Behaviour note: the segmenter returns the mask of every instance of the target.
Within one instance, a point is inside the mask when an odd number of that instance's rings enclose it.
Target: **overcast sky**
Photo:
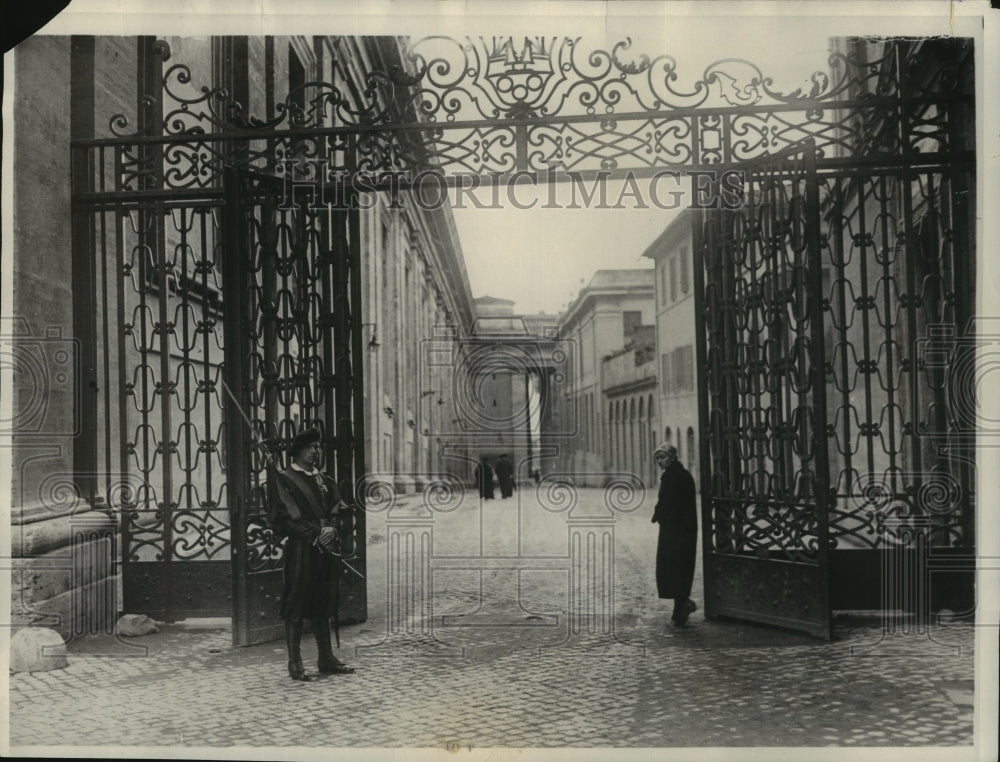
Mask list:
[[[506,203],[502,209],[453,209],[474,297],[487,295],[515,300],[515,312],[560,312],[597,270],[651,267],[651,261],[641,254],[678,212],[658,208],[594,209],[541,208],[547,201],[546,189],[538,190],[536,208],[524,211]],[[753,60],[781,92],[809,86],[811,73],[825,69],[829,53],[828,24],[801,24],[780,20],[757,19],[744,25],[742,36],[723,32],[719,26],[702,23],[651,33],[638,22],[619,21],[620,33],[613,39],[633,38],[631,52],[637,57],[644,52],[652,58],[665,52],[676,58],[678,79],[674,86],[679,90],[691,89],[709,65],[723,57]],[[531,204],[532,188],[518,185],[515,199],[522,205]],[[608,199],[617,199],[621,186],[608,184]],[[661,199],[681,184],[661,185]],[[608,43],[598,39],[592,46],[600,48]],[[625,206],[634,207],[632,199],[625,199]],[[560,188],[560,194],[568,193],[568,186]],[[639,182],[645,192],[646,181]]]
[[[671,220],[675,212],[661,209],[540,209],[546,198],[542,195],[536,208],[527,210],[514,209],[454,210],[474,297],[488,295],[516,301],[515,312],[560,312],[597,269],[623,269],[649,267],[653,263],[641,254]],[[516,195],[519,203],[530,204],[533,188],[519,187]]]

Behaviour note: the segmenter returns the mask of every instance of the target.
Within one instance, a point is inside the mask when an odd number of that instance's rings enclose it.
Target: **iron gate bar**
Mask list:
[[[193,206],[218,206],[223,198],[221,190],[216,191],[209,188],[204,189],[175,190],[128,191],[127,195],[120,192],[102,192],[74,194],[76,205],[89,209],[98,205],[139,209],[146,208],[144,201],[163,201],[163,208],[189,208]]]
[[[812,356],[810,369],[813,375],[811,382],[812,403],[815,411],[827,411],[824,300],[816,297],[823,292],[823,286],[820,237],[820,203],[818,186],[815,144],[808,140],[803,158],[806,182],[805,191],[806,212],[805,217],[805,264],[808,280],[810,315]],[[830,493],[829,459],[827,443],[827,420],[825,414],[821,414],[818,421],[813,422],[814,448],[813,461],[815,474],[817,537],[820,550],[817,554],[817,570],[821,581],[817,603],[821,611],[827,611],[826,631],[818,634],[828,640],[833,638],[833,616],[831,598],[829,523],[829,511],[833,508]]]
[[[236,128],[208,133],[180,133],[156,135],[119,135],[103,138],[70,140],[70,146],[90,148],[124,146],[136,146],[159,143],[195,143],[242,142],[280,138],[326,137],[372,135],[401,132],[440,132],[481,128],[519,128],[559,126],[578,123],[627,122],[658,120],[671,121],[712,116],[732,116],[846,110],[863,112],[888,107],[913,106],[972,105],[975,101],[970,95],[942,95],[913,97],[875,96],[863,100],[849,99],[839,101],[803,100],[785,104],[765,104],[719,107],[697,107],[658,111],[613,112],[597,114],[571,114],[522,118],[476,119],[446,121],[398,122],[322,127],[291,127],[274,130],[259,128]]]
[[[917,254],[914,245],[913,225],[912,174],[910,168],[905,163],[901,170],[903,193],[903,209],[905,224],[903,243],[909,263],[916,262]],[[912,419],[915,423],[921,420],[919,408],[920,401],[919,364],[914,362],[910,363]],[[901,95],[905,96],[909,89],[909,84],[906,80],[907,62],[905,56],[898,56],[899,74],[899,90]],[[918,474],[922,473],[923,454],[919,445],[912,448],[911,455],[914,471]],[[909,134],[910,112],[906,109],[899,109],[899,132],[903,135]],[[916,329],[916,312],[912,309],[906,309],[908,335],[913,338],[918,335]],[[916,294],[915,267],[906,266],[907,294]],[[908,158],[915,152],[907,139],[901,142],[903,155]]]
[[[124,230],[122,215],[116,212],[113,217],[115,233],[114,242],[115,253],[113,270],[116,284],[116,299],[118,388],[119,439],[118,448],[120,472],[123,476],[131,473],[125,441],[121,428],[128,419],[128,405],[125,391],[127,387],[126,356],[126,335],[123,325],[124,321],[125,297],[124,261],[125,257]],[[122,566],[123,607],[127,607],[124,590],[128,583],[128,566],[126,562],[130,557],[132,545],[130,511],[132,505],[138,502],[140,494],[132,494],[131,484],[126,488],[127,494],[122,495],[121,518],[121,544]],[[99,213],[104,217],[110,211],[102,209]]]
[[[207,188],[202,190],[130,192],[126,198],[119,193],[90,193],[74,194],[74,205],[90,210],[111,209],[129,210],[141,208],[145,200],[162,200],[164,209],[180,208],[215,207],[221,203],[222,191]],[[610,170],[587,169],[564,171],[529,170],[528,174],[537,176],[536,188],[545,183],[591,182],[599,180],[614,182],[629,178],[640,180],[664,176],[665,172],[675,171],[680,176],[710,172],[715,173],[732,171],[732,166],[727,164],[703,164],[665,165],[660,166]],[[874,157],[867,161],[844,158],[818,159],[816,163],[818,178],[843,177],[870,177],[872,172],[902,167],[905,159],[889,160]],[[503,173],[493,172],[481,175],[469,173],[451,174],[445,173],[435,174],[435,183],[451,188],[487,189],[497,185],[503,186],[524,175],[523,171]],[[963,152],[950,157],[942,154],[922,154],[907,166],[922,170],[940,170],[965,167],[971,169],[975,166],[973,153]],[[372,192],[411,191],[421,185],[401,176],[391,181],[366,182],[364,190]],[[321,188],[320,195],[337,184],[318,181],[311,187]],[[479,178],[479,184],[472,188],[464,184],[472,176]]]
[[[89,501],[93,506],[97,492],[97,470],[98,460],[96,411],[98,390],[97,363],[97,335],[96,312],[90,303],[96,291],[96,235],[93,218],[83,210],[71,208],[71,245],[73,253],[71,267],[72,300],[71,311],[74,333],[80,344],[79,372],[82,378],[73,387],[72,408],[77,412],[79,425],[72,446],[75,485],[80,497]],[[96,181],[92,166],[87,160],[86,151],[70,151],[71,188],[93,189]]]
[[[249,484],[248,461],[251,451],[245,446],[249,434],[242,431],[243,417],[249,408],[246,390],[247,370],[245,366],[244,331],[243,325],[249,284],[243,260],[250,253],[246,227],[242,215],[245,202],[240,174],[236,167],[230,166],[225,169],[223,181],[226,194],[226,202],[223,208],[223,281],[225,352],[224,379],[237,399],[226,396],[226,490],[231,526],[236,533],[245,524],[248,499],[245,486]],[[232,573],[233,643],[241,643],[248,639],[250,612],[238,605],[249,598],[246,549],[236,541],[231,544]]]
[[[164,558],[168,568],[174,565],[174,524],[172,520],[174,508],[179,507],[179,502],[175,502],[175,495],[172,469],[168,464],[176,450],[173,439],[171,399],[172,391],[170,364],[169,336],[173,327],[167,312],[169,289],[164,212],[163,207],[157,202],[153,209],[153,218],[156,222],[154,233],[155,238],[156,272],[161,295],[157,300],[158,306],[159,326],[154,325],[154,337],[159,329],[165,332],[161,337],[161,350],[159,354],[161,380],[160,415],[163,440],[156,450],[163,457],[162,480],[163,498],[162,503],[165,514],[163,538]],[[164,578],[166,596],[171,605],[167,610],[167,621],[174,621],[173,605],[177,602],[173,592],[173,576],[170,569]],[[140,210],[140,219],[144,210]]]
[[[88,193],[74,194],[74,207],[92,211],[117,209],[122,211],[139,210],[149,201],[161,201],[164,210],[220,206],[222,198],[221,190],[207,188],[202,190],[176,191],[167,190],[129,193],[126,197],[119,193]],[[641,180],[663,177],[675,172],[680,178],[699,173],[723,173],[733,171],[732,165],[704,164],[690,164],[611,170],[586,169],[567,171],[529,170],[528,174],[535,177],[534,188],[549,183],[589,183],[598,181],[617,182],[629,178]],[[880,171],[903,168],[903,160],[891,161],[876,158],[866,162],[845,159],[816,160],[817,176],[821,179],[838,177],[847,178],[867,178]],[[488,189],[498,185],[504,186],[525,175],[524,171],[503,173],[491,172],[483,175],[436,173],[434,183],[448,188]],[[951,158],[936,154],[922,155],[908,166],[921,171],[974,169],[973,154],[964,152]],[[422,185],[400,175],[389,181],[367,178],[363,190],[370,192],[411,191]],[[319,196],[325,198],[326,189],[336,187],[336,183],[297,181],[292,187],[301,184],[320,189]],[[472,176],[478,178],[478,185],[468,186],[465,182]]]
[[[412,153],[392,141],[409,133],[428,134],[423,144],[438,167],[486,163],[512,164],[515,169],[540,169],[532,163],[543,159],[546,151],[561,153],[564,149],[537,143],[528,156],[526,134],[540,131],[544,142],[546,130],[584,123],[632,127],[651,134],[659,125],[665,137],[683,124],[687,132],[661,147],[659,132],[653,158],[644,160],[647,166],[688,167],[701,163],[719,165],[763,155],[774,145],[795,143],[795,135],[784,136],[785,132],[794,131],[819,138],[838,151],[849,151],[856,156],[859,142],[867,139],[856,125],[851,133],[843,132],[846,119],[818,123],[809,119],[810,107],[797,104],[784,111],[770,106],[743,106],[720,110],[718,123],[711,128],[721,142],[715,147],[707,148],[698,131],[711,116],[703,112],[655,112],[639,114],[541,118],[534,120],[478,120],[466,122],[424,122],[362,126],[290,128],[283,134],[286,141],[309,139],[320,141],[339,137],[353,139],[363,135],[387,138],[380,152],[392,150],[398,160],[400,150],[408,165],[418,169],[428,165],[420,152]],[[251,143],[272,142],[271,133],[247,132],[208,137],[183,134],[146,139],[164,145],[222,145],[215,149],[214,161],[222,162],[225,146],[234,142],[242,146],[250,160],[273,154],[250,148]],[[609,159],[602,153],[627,140],[637,139],[635,134],[612,132],[583,133],[573,149],[567,148],[577,162]],[[459,144],[443,142],[446,134],[458,132],[463,139],[473,130],[482,131],[480,136],[503,135],[513,142],[499,148],[505,152],[499,158],[483,148],[484,153],[449,155],[449,147]],[[769,127],[759,127],[755,141],[747,142],[747,127],[738,139],[734,133],[734,120],[749,116],[765,123],[769,115],[796,112],[802,118],[786,122],[784,131]],[[853,102],[855,115],[878,116],[879,108]],[[918,134],[919,139],[947,143],[947,132],[924,132]],[[889,145],[874,152],[904,157],[906,152]],[[617,149],[619,157],[640,155],[635,148],[621,147]],[[139,147],[145,143],[126,137],[118,141],[129,147]],[[889,99],[894,113],[906,106],[897,99]],[[387,155],[379,155],[379,168],[390,168]],[[696,152],[711,154],[711,161],[699,162]],[[670,161],[671,153],[685,156],[678,161]],[[476,166],[474,172],[488,171],[489,166]],[[911,135],[897,138],[908,144]],[[588,147],[586,141],[597,143]],[[513,154],[505,151],[512,146]]]

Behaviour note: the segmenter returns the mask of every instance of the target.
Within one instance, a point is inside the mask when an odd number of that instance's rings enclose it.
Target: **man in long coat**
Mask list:
[[[492,468],[488,459],[483,458],[475,470],[475,474],[478,485],[480,497],[487,500],[494,498],[494,473]]]
[[[506,454],[502,454],[496,464],[495,469],[497,479],[501,492],[501,497],[505,499],[511,497],[514,489],[513,466]]]
[[[317,469],[320,453],[320,431],[310,428],[293,438],[289,451],[291,463],[289,468],[273,474],[274,483],[270,491],[273,530],[287,539],[284,548],[284,572],[281,616],[285,621],[289,674],[294,680],[311,681],[303,666],[301,654],[303,619],[310,619],[318,650],[318,671],[323,674],[344,674],[354,672],[333,655],[329,617],[337,615],[341,566],[334,557],[340,551],[340,532],[351,522],[351,510],[342,500],[335,482]]]
[[[662,443],[654,453],[655,462],[662,470],[658,498],[652,519],[652,523],[659,523],[659,530],[656,559],[656,579],[659,598],[675,600],[671,619],[676,626],[683,626],[697,606],[690,598],[696,555],[697,531],[697,518],[695,484],[691,474],[678,462],[676,447]]]

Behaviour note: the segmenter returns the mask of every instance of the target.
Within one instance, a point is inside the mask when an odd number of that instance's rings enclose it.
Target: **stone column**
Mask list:
[[[568,540],[570,552],[570,573],[568,611],[570,641],[582,635],[612,637],[614,629],[614,516],[570,518],[568,522]]]
[[[384,638],[378,644],[356,647],[357,656],[398,657],[445,657],[464,654],[463,649],[449,647],[437,641],[433,633],[432,610],[433,594],[431,572],[435,520],[426,498],[410,497],[403,501],[398,494],[392,494],[386,524],[387,535],[386,572],[386,619]]]
[[[387,581],[388,598],[387,603],[387,629],[390,635],[397,635],[401,633],[425,635],[430,634],[431,599],[430,560],[433,549],[433,518],[416,515],[398,516],[388,518]]]
[[[576,488],[567,483],[565,474],[552,474],[540,484],[539,496],[547,510],[569,510],[566,520],[569,568],[567,626],[565,640],[549,648],[582,647],[584,653],[600,655],[612,650],[642,648],[642,646],[619,641],[615,631],[615,533],[616,513],[633,511],[643,502],[644,491],[640,482],[631,474],[608,472],[600,475],[606,485],[599,501],[582,501]]]
[[[928,515],[902,518],[887,518],[882,526],[880,541],[881,559],[881,595],[882,635],[876,642],[851,646],[851,655],[904,655],[917,652],[927,653],[929,648],[936,653],[956,652],[957,647],[936,641],[932,635],[931,624],[930,544],[933,524]]]

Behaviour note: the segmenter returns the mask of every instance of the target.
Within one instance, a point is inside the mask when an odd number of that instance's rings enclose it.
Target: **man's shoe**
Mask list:
[[[678,612],[674,613],[671,618],[673,622],[676,626],[684,626],[687,622],[690,614],[697,610],[697,606],[693,600],[688,599],[685,603],[683,608]]]
[[[333,674],[353,674],[355,669],[346,665],[330,653],[331,654],[321,654],[317,666],[319,673],[326,675]]]

